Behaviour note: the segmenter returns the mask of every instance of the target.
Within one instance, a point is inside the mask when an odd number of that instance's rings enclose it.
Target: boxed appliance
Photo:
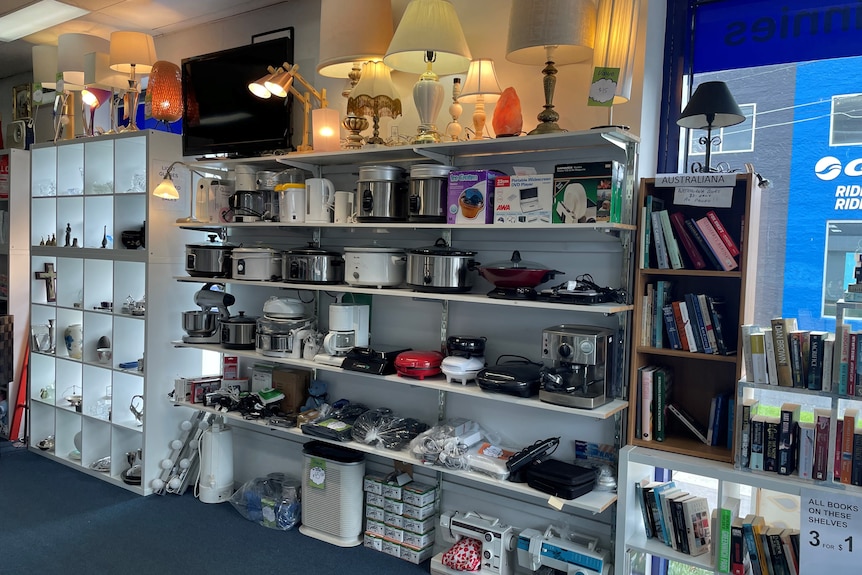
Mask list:
[[[492,223],[495,189],[495,179],[505,174],[496,170],[466,170],[450,172],[447,196],[447,223]]]
[[[567,223],[605,221],[617,223],[621,221],[622,188],[625,175],[625,164],[615,161],[582,162],[555,166],[553,212],[553,223]]]
[[[239,375],[239,360],[238,356],[224,354],[222,358],[222,369],[223,379],[230,380],[238,379]]]
[[[501,176],[496,179],[494,206],[494,223],[501,224],[551,223],[551,215],[553,200],[554,175],[550,174],[536,174],[532,175]]]
[[[310,372],[306,370],[284,368],[278,367],[272,371],[271,378],[271,387],[282,392],[285,398],[281,400],[281,410],[287,413],[294,413],[299,412],[300,408],[304,405],[308,397],[308,389],[310,378]]]
[[[222,379],[221,375],[213,375],[193,378],[177,378],[175,381],[175,398],[179,400],[195,403],[204,404],[205,400],[207,394],[212,393],[220,389],[222,384]]]

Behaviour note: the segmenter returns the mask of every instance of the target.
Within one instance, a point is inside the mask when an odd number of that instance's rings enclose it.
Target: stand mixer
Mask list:
[[[202,309],[183,312],[182,317],[182,327],[188,333],[181,338],[184,343],[220,343],[220,330],[219,322],[231,316],[227,308],[235,303],[235,297],[223,291],[212,289],[215,284],[207,284],[194,294],[194,302]]]

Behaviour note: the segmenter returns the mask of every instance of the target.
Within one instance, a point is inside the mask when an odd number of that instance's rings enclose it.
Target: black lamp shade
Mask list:
[[[690,129],[702,129],[732,126],[742,122],[746,119],[725,83],[720,81],[710,81],[699,84],[682,113],[677,121],[678,126]]]

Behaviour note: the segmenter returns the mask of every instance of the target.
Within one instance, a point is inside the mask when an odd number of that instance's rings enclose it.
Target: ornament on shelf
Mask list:
[[[46,302],[56,302],[56,284],[57,274],[55,270],[54,263],[44,263],[44,271],[40,272],[35,272],[35,279],[40,279],[45,281],[46,287]]]
[[[70,247],[71,232],[71,228],[70,223],[67,223],[67,225],[65,229],[65,240],[64,247]]]
[[[458,121],[463,111],[463,108],[459,101],[459,97],[461,92],[461,80],[457,77],[453,79],[452,102],[449,107],[448,111],[453,120],[446,125],[446,133],[449,137],[451,141],[459,141],[463,128]]]
[[[495,107],[492,121],[492,125],[497,137],[514,136],[521,134],[523,124],[523,120],[521,110],[520,100],[514,88],[510,87],[504,89]]]

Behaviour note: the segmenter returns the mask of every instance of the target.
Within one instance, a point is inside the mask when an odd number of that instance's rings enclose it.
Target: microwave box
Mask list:
[[[550,174],[499,176],[496,181],[495,194],[494,223],[499,224],[524,224],[551,223],[551,214],[553,199],[554,176]]]
[[[447,198],[447,223],[454,224],[479,224],[492,223],[495,192],[495,179],[504,174],[496,170],[463,170],[465,171],[450,171]]]
[[[297,369],[277,368],[272,371],[272,383],[271,387],[283,393],[285,398],[281,400],[281,410],[287,413],[298,413],[300,409],[305,403],[308,397],[308,389],[310,378],[310,371]]]
[[[553,223],[621,222],[622,210],[622,191],[625,174],[625,164],[616,161],[591,162],[563,164],[555,166],[553,218]]]

